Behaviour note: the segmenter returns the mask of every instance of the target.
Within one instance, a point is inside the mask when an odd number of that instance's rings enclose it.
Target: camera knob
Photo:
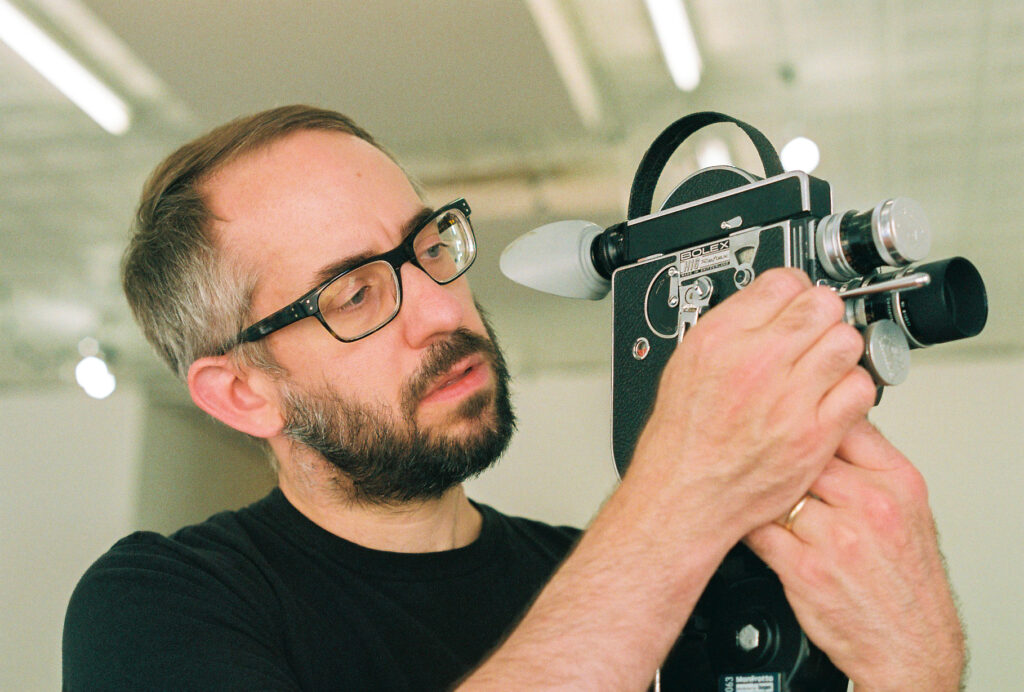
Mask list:
[[[877,384],[888,386],[893,386],[902,383],[908,375],[910,366],[909,345],[903,330],[892,320],[885,319],[870,323],[863,332],[865,351],[862,363],[871,374]]]

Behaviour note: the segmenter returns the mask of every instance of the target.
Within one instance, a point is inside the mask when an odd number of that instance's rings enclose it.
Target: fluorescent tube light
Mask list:
[[[108,132],[115,135],[124,134],[130,126],[131,116],[128,106],[104,84],[72,57],[51,38],[6,0],[0,0],[0,39],[16,52],[83,111]]]
[[[675,83],[681,90],[689,92],[695,90],[700,80],[702,65],[695,38],[682,0],[644,0],[649,13],[670,73]]]
[[[567,90],[571,103],[585,125],[593,128],[600,123],[601,110],[596,85],[569,23],[554,0],[527,0],[526,4],[536,23],[557,70]]]

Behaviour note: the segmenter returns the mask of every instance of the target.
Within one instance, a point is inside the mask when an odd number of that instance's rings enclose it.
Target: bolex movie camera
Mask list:
[[[861,330],[866,344],[862,362],[879,387],[898,384],[908,375],[910,350],[977,335],[987,320],[987,297],[983,281],[973,264],[960,256],[921,264],[930,249],[930,227],[920,205],[906,198],[889,199],[866,211],[833,212],[830,184],[800,171],[784,172],[778,154],[761,131],[721,113],[701,112],[677,120],[656,139],[643,158],[632,184],[627,221],[605,228],[583,221],[561,221],[533,230],[510,244],[501,255],[501,269],[510,279],[536,289],[568,297],[601,299],[611,287],[613,302],[613,455],[620,478],[625,472],[638,437],[652,406],[662,369],[677,344],[701,316],[770,267],[800,267],[814,282],[832,287],[846,302],[846,320]],[[801,631],[775,574],[741,543],[730,551],[705,590],[661,674],[662,689],[786,692],[846,691],[847,679]],[[651,213],[654,188],[668,159],[685,139],[708,124],[734,122],[753,140],[765,171],[765,179],[729,165],[701,169],[681,182],[656,213]]]

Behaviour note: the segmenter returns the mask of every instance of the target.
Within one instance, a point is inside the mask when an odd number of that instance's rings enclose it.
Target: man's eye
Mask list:
[[[370,286],[364,285],[339,306],[339,310],[352,310],[357,308],[364,304],[367,301],[370,290]]]
[[[373,284],[364,283],[351,286],[345,290],[340,291],[332,297],[326,305],[326,309],[321,308],[323,312],[339,315],[365,309],[374,294]]]
[[[436,259],[440,257],[445,250],[445,247],[443,243],[438,242],[429,246],[424,250],[423,255],[428,259]]]

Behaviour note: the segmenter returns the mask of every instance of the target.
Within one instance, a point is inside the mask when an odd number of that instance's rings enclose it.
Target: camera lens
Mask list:
[[[913,346],[922,347],[975,336],[981,332],[987,320],[987,293],[980,274],[971,262],[960,256],[916,266],[903,271],[925,272],[931,277],[931,282],[923,288],[885,295],[871,296],[864,304],[868,320],[891,318],[901,326]]]
[[[925,258],[930,248],[930,229],[923,209],[915,201],[905,198],[884,201],[870,211],[835,214],[823,218],[817,225],[815,242],[819,260],[829,277],[841,281],[872,273],[881,266],[899,267]]]

